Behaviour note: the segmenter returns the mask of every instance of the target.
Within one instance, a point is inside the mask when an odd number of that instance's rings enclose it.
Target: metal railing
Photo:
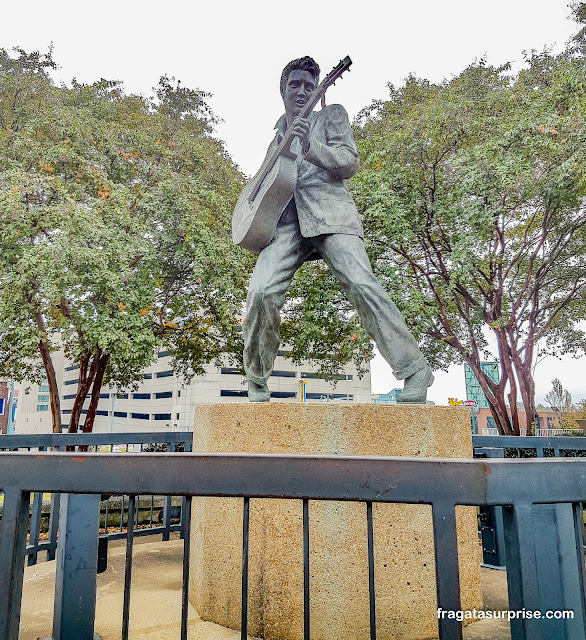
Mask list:
[[[0,584],[4,585],[5,595],[0,601],[0,638],[17,640],[24,565],[29,499],[31,492],[131,494],[129,512],[134,510],[136,495],[154,494],[186,496],[186,534],[184,538],[181,639],[187,639],[187,620],[190,542],[189,526],[192,496],[222,496],[242,499],[243,508],[241,637],[246,639],[248,608],[248,518],[250,499],[271,497],[303,501],[304,638],[310,639],[309,500],[339,500],[364,502],[367,529],[370,621],[370,640],[376,639],[376,597],[371,508],[374,503],[429,504],[432,508],[437,604],[440,609],[453,612],[461,610],[455,506],[499,505],[503,507],[510,610],[523,611],[551,610],[551,598],[562,592],[565,608],[575,611],[573,620],[541,620],[522,616],[511,620],[512,640],[579,639],[585,638],[584,583],[584,559],[582,551],[582,502],[586,500],[586,459],[466,460],[363,457],[227,454],[154,454],[4,453],[0,467],[0,488],[3,492],[5,513],[0,540]],[[559,516],[558,528],[563,528],[573,553],[564,553],[565,567],[557,585],[553,583],[546,561],[556,555],[544,537],[534,537],[535,512],[542,505],[555,505]],[[132,570],[133,524],[128,529],[123,615],[121,623],[123,640],[128,637],[128,616]],[[440,617],[437,624],[441,640],[456,640],[462,637],[461,622],[456,618]]]
[[[543,436],[514,436],[472,435],[472,441],[475,452],[479,448],[496,449],[501,449],[514,452],[516,457],[522,457],[522,452],[535,452],[535,458],[550,457],[544,452],[548,451],[552,457],[575,457],[586,450],[586,437],[556,436],[551,437]]]
[[[473,435],[474,457],[491,458],[502,458],[506,457],[527,458],[534,457],[538,458],[551,457],[561,458],[572,457],[586,457],[586,438],[580,437],[558,436],[551,437],[543,436],[481,436]],[[480,506],[479,511],[479,532],[482,544],[483,560],[483,566],[492,568],[505,569],[506,561],[502,508],[498,506]],[[556,513],[552,511],[548,514],[541,513],[541,517],[557,518]],[[538,529],[535,535],[542,536],[542,530]],[[551,482],[555,482],[555,478],[551,478]]]
[[[15,434],[0,436],[0,452],[11,451],[63,451],[67,449],[80,450],[85,447],[90,451],[129,451],[135,453],[145,451],[191,451],[193,436],[192,432],[157,432],[135,433]],[[39,552],[47,551],[46,560],[54,560],[56,551],[61,494],[55,493],[44,499],[44,493],[35,492],[32,497],[30,508],[29,538],[25,551],[29,566],[37,564]],[[167,496],[161,503],[152,496],[144,497],[147,502],[148,520],[144,528],[136,529],[135,536],[161,535],[163,540],[168,540],[173,531],[181,530],[182,523],[172,523],[174,513],[171,498]],[[102,501],[100,529],[103,521],[103,531],[100,536],[112,539],[125,538],[129,514],[126,495],[120,495],[119,505],[112,509],[112,502],[109,497]],[[161,509],[162,513],[156,525],[154,516],[155,508]],[[138,516],[140,512],[136,509],[134,515],[134,525],[139,526]],[[3,511],[0,505],[0,522]],[[47,539],[41,540],[42,532]],[[138,495],[137,504],[141,502]]]

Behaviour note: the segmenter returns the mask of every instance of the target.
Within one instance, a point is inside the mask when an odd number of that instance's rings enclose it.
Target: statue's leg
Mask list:
[[[313,249],[311,242],[301,236],[296,212],[294,208],[292,212],[285,212],[277,228],[275,236],[269,245],[260,253],[249,285],[246,314],[242,324],[244,343],[244,366],[249,385],[249,401],[268,401],[270,397],[267,381],[272,371],[280,342],[279,332],[280,320],[280,311],[284,303],[286,291],[295,272]]]
[[[361,238],[355,235],[337,234],[328,234],[313,239],[315,247],[326,262],[340,283],[344,291],[360,315],[363,325],[376,344],[398,379],[407,379],[404,391],[406,401],[425,401],[427,388],[433,380],[430,370],[400,312],[374,275]],[[409,390],[408,385],[414,388]]]

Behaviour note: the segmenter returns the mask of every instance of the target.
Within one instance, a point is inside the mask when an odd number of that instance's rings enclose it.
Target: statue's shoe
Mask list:
[[[428,365],[405,379],[403,391],[397,396],[397,403],[410,403],[425,404],[427,397],[427,389],[434,382],[434,377],[429,366]]]
[[[248,398],[250,402],[269,402],[270,398],[270,393],[268,387],[266,383],[261,385],[249,380],[248,383]]]

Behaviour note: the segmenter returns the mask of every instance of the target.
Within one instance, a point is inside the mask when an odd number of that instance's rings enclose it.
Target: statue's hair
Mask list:
[[[314,77],[316,84],[319,82],[320,68],[316,61],[312,58],[306,55],[305,57],[293,60],[286,65],[281,74],[280,87],[280,93],[284,98],[286,87],[290,73],[294,70],[301,70],[308,71]]]

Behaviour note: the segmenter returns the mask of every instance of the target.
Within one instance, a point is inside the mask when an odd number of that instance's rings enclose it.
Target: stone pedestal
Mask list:
[[[399,456],[471,458],[472,454],[470,419],[468,409],[418,405],[245,403],[235,404],[199,405],[196,410],[193,451],[198,452],[248,452],[252,453]],[[373,510],[378,640],[437,638],[435,577],[431,509],[428,505],[375,504]],[[311,640],[367,639],[369,635],[366,506],[360,503],[309,501]],[[250,501],[249,634],[272,640],[301,640],[303,636],[302,505],[300,500],[254,499]],[[234,629],[239,629],[242,543],[242,499],[199,498],[193,504],[190,600],[201,617]],[[458,529],[462,609],[481,608],[479,553],[475,507],[458,507]]]

